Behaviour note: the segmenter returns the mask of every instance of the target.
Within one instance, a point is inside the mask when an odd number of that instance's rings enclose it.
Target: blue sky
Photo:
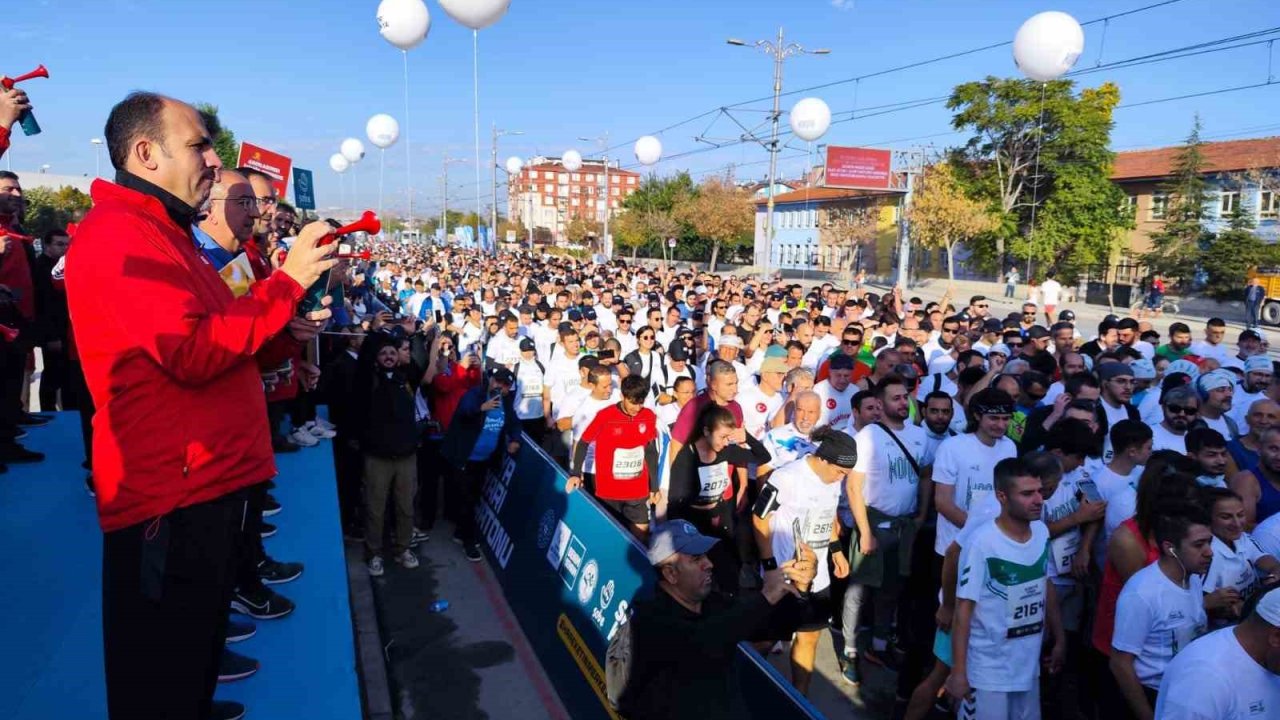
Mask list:
[[[499,156],[558,155],[572,146],[589,156],[594,147],[575,138],[608,134],[627,164],[634,164],[629,141],[715,108],[767,96],[771,93],[771,60],[763,52],[724,44],[728,36],[751,40],[772,37],[783,24],[789,40],[833,50],[831,56],[788,59],[783,90],[814,86],[1011,39],[1021,22],[1039,10],[1064,10],[1083,22],[1157,2],[1153,0],[1062,0],[1051,3],[1004,0],[704,0],[582,3],[565,0],[513,0],[509,15],[480,34],[482,204],[490,203],[488,164],[490,123],[525,134],[502,139]],[[402,57],[378,35],[374,0],[226,0],[216,3],[138,0],[37,0],[8,7],[5,73],[13,76],[43,61],[54,77],[28,84],[44,133],[31,139],[15,134],[11,164],[20,173],[47,163],[56,174],[94,174],[94,147],[110,106],[132,89],[154,89],[186,100],[214,102],[238,137],[281,152],[315,172],[319,207],[339,205],[339,181],[326,162],[344,137],[363,137],[366,119],[386,111],[402,122],[402,141],[386,152],[384,205],[403,210],[407,196]],[[411,152],[417,214],[440,211],[442,155],[473,158],[471,31],[451,21],[433,0],[428,0],[433,25],[427,41],[409,53]],[[1081,68],[1280,26],[1280,6],[1273,0],[1186,0],[1108,22],[1088,26]],[[1199,112],[1208,137],[1225,139],[1280,134],[1280,82],[1268,87],[1117,110],[1113,144],[1118,150],[1178,143]],[[1121,85],[1122,105],[1267,81],[1269,46],[1265,45],[1083,76],[1079,81],[1092,86],[1108,79]],[[960,82],[1016,72],[1008,46],[815,92],[836,114],[943,95]],[[901,148],[960,143],[941,103],[833,125],[824,142]],[[764,177],[768,155],[759,145],[742,145],[661,162],[660,174],[687,168],[701,177],[735,164],[738,179]],[[694,136],[733,138],[742,133],[729,117],[707,117],[661,134],[667,155],[698,149]],[[344,179],[346,205],[377,206],[378,156],[373,148],[363,162]],[[475,207],[475,171],[471,161],[450,166],[449,206]],[[783,151],[782,174],[799,175],[806,163],[799,146]],[[736,115],[750,127],[764,119],[765,100]],[[1272,75],[1280,81],[1280,48],[1274,48]],[[784,109],[805,96],[784,97]]]

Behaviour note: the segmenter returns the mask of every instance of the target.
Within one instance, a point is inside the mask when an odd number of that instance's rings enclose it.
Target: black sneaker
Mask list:
[[[255,619],[262,620],[276,619],[286,616],[294,610],[295,606],[293,602],[264,586],[260,591],[245,592],[240,590],[236,590],[231,601],[231,610],[247,615]]]
[[[33,414],[26,412],[22,412],[19,417],[17,425],[22,426],[36,427],[48,424],[53,418],[47,415]]]
[[[283,437],[277,437],[272,439],[273,452],[278,453],[291,453],[300,451],[300,446]]]
[[[862,675],[859,664],[858,656],[851,656],[842,654],[840,658],[841,675],[843,680],[855,686],[860,686],[862,682]]]
[[[269,585],[286,583],[296,579],[302,574],[304,567],[302,563],[290,562],[279,562],[266,557],[258,566],[258,575],[263,583]]]
[[[343,531],[343,537],[345,542],[356,544],[362,544],[365,540],[365,534],[363,530],[355,529],[348,529]]]
[[[242,704],[230,701],[214,700],[212,704],[210,716],[211,720],[242,720],[245,715],[245,708]]]
[[[229,682],[244,679],[256,673],[260,667],[258,661],[224,648],[219,661],[218,682]]]
[[[38,462],[45,460],[45,454],[30,450],[15,442],[6,445],[0,448],[0,462],[16,464]]]
[[[277,487],[276,483],[272,480],[268,480],[266,483],[266,488],[268,491],[276,489]]]
[[[429,533],[427,533],[415,528],[412,533],[411,539],[409,543],[409,547],[416,547],[423,542],[429,541],[430,537]]]
[[[260,537],[264,539],[274,536],[279,531],[276,525],[270,523],[262,522],[260,529]]]
[[[278,513],[282,510],[282,505],[272,496],[268,494],[266,497],[262,515],[266,517],[272,516]]]
[[[467,560],[471,562],[480,562],[483,557],[479,543],[468,543],[464,545],[464,554]]]
[[[256,627],[253,623],[246,620],[238,620],[232,617],[228,623],[228,627],[226,643],[234,643],[243,641],[253,637],[256,633]]]

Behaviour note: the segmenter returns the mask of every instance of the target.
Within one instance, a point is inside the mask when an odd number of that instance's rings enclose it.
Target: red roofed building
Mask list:
[[[533,227],[537,236],[550,238],[557,244],[565,242],[564,230],[575,217],[603,220],[605,166],[603,161],[584,159],[581,168],[573,172],[567,171],[560,158],[535,157],[517,174],[509,177],[508,216],[518,220],[527,228]],[[611,219],[618,215],[624,198],[637,190],[640,184],[639,173],[618,168],[615,161],[611,161],[608,170],[608,205]]]

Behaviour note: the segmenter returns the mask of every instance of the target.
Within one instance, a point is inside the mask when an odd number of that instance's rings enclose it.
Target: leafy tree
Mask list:
[[[1203,174],[1206,170],[1206,162],[1203,153],[1203,142],[1200,137],[1201,123],[1197,115],[1190,133],[1176,159],[1173,176],[1160,188],[1167,198],[1163,228],[1149,235],[1153,248],[1143,256],[1143,262],[1151,271],[1186,281],[1194,277],[1197,264],[1197,256],[1211,239],[1210,233],[1204,228],[1203,221],[1209,198],[1208,184]]]
[[[39,236],[50,230],[64,229],[68,223],[78,221],[92,206],[91,197],[71,186],[65,186],[57,190],[45,188],[31,188],[23,192],[27,207],[23,220],[22,227],[28,234]]]
[[[668,178],[651,176],[643,181],[636,191],[623,200],[623,210],[611,224],[611,230],[620,246],[631,248],[633,259],[641,248],[658,249],[666,256],[666,238],[676,237],[686,246],[696,241],[696,236],[691,227],[675,214],[675,210],[685,199],[697,195],[698,190],[687,171]],[[622,235],[618,236],[614,226],[621,223]]]
[[[233,168],[238,167],[239,151],[239,144],[233,132],[222,124],[218,114],[220,108],[210,103],[198,103],[195,107],[201,115],[209,132],[214,140],[214,148],[224,167]]]
[[[951,164],[944,161],[928,166],[919,178],[907,216],[913,239],[926,248],[946,248],[948,261],[948,278],[954,282],[954,253],[956,246],[994,229],[997,224],[987,205],[968,196],[957,181]]]
[[[878,231],[881,208],[873,199],[856,204],[832,205],[819,212],[823,219],[822,230],[828,237],[830,246],[843,248],[847,247],[850,251],[849,257],[853,257],[857,246],[873,239]],[[844,274],[847,282],[851,284],[854,271],[853,263],[849,262],[844,268]]]
[[[599,221],[587,218],[581,215],[577,215],[572,218],[565,229],[565,236],[571,243],[583,245],[587,244],[589,238],[600,238],[602,227]]]
[[[1241,299],[1248,271],[1253,266],[1275,264],[1278,255],[1276,246],[1267,244],[1254,231],[1253,209],[1239,202],[1229,218],[1229,228],[1207,238],[1198,254],[1199,267],[1208,276],[1204,293],[1219,299]]]
[[[975,262],[990,269],[1001,269],[1010,255],[1036,259],[1051,266],[1068,261],[1067,270],[1103,256],[1117,227],[1123,227],[1128,220],[1122,212],[1119,191],[1110,187],[1109,176],[1114,156],[1109,150],[1113,111],[1119,100],[1118,88],[1110,83],[1075,94],[1073,81],[1061,80],[1041,84],[1023,80],[991,77],[955,87],[947,105],[954,112],[953,127],[972,134],[964,147],[952,153],[952,168],[967,194],[991,207],[997,222],[969,245]],[[1036,214],[1035,233],[1031,235],[1033,210]]]
[[[701,186],[697,195],[685,198],[675,210],[676,217],[691,226],[697,234],[711,244],[709,271],[714,272],[718,255],[723,246],[750,244],[754,226],[755,209],[749,192],[726,183],[718,178],[712,178]]]

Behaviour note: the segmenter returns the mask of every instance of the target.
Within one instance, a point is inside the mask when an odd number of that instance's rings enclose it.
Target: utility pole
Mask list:
[[[910,233],[910,225],[907,218],[912,203],[914,191],[914,176],[923,170],[923,151],[912,150],[902,154],[906,180],[906,192],[903,199],[899,219],[899,261],[897,277],[897,284],[905,294],[908,287],[910,267],[910,252],[911,248]]]
[[[578,140],[587,142],[594,141],[601,143],[604,168],[603,176],[604,182],[604,216],[602,226],[601,251],[608,260],[612,260],[612,244],[609,234],[609,223],[611,211],[611,189],[609,181],[609,161],[607,152],[609,139],[609,133],[597,138],[579,137]]]
[[[448,236],[447,211],[448,199],[447,201],[448,189],[448,167],[450,163],[462,163],[467,162],[467,158],[449,158],[446,153],[443,157],[443,175],[442,208],[441,225],[444,230],[443,235],[443,241],[447,246]],[[477,230],[476,243],[479,241],[477,224]]]
[[[497,254],[498,243],[497,236],[497,176],[499,168],[498,161],[498,138],[507,135],[522,135],[523,131],[511,131],[499,130],[494,122],[492,129],[492,154],[491,161],[493,202],[492,203],[490,232],[493,239],[493,244],[495,255]]]
[[[806,50],[797,43],[785,45],[784,30],[780,25],[776,42],[765,40],[756,41],[754,45],[774,58],[773,108],[771,115],[771,137],[766,147],[770,153],[769,174],[769,182],[766,211],[765,241],[763,251],[757,251],[757,264],[763,264],[762,275],[767,276],[770,270],[772,248],[775,231],[773,220],[774,212],[774,188],[777,176],[777,163],[779,148],[778,141],[783,64],[787,57],[797,54],[825,55],[830,53],[829,49]],[[746,42],[730,37],[728,44],[739,46],[747,46]]]

